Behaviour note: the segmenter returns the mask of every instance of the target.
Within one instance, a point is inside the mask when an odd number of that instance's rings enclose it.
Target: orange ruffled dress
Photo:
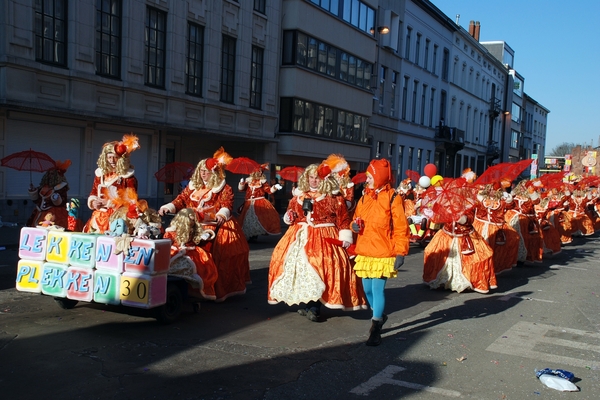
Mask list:
[[[280,217],[273,205],[264,195],[272,193],[270,185],[264,180],[259,181],[253,180],[248,182],[245,191],[245,201],[239,219],[241,225],[246,238],[249,238],[265,234],[276,235],[281,233],[281,228]],[[239,189],[244,191],[244,185],[239,184]]]
[[[497,288],[496,278],[493,269],[492,261],[493,251],[482,236],[473,228],[472,223],[474,215],[473,208],[467,213],[467,222],[463,225],[456,223],[445,223],[442,229],[437,232],[424,251],[424,264],[423,281],[433,289],[443,287],[459,293],[468,289],[482,293],[486,293],[491,289]]]
[[[519,257],[518,261],[523,262],[527,261],[534,262],[541,262],[543,255],[543,240],[540,231],[541,231],[534,208],[535,204],[530,198],[525,198],[517,196],[513,202],[514,206],[513,209],[508,210],[505,216],[505,221],[518,232],[521,238],[520,243]],[[525,258],[522,258],[523,254],[526,254]],[[539,202],[539,198],[534,201]]]
[[[504,217],[507,206],[507,200],[503,198],[497,199],[485,196],[479,200],[475,214],[475,218],[473,222],[473,226],[478,233],[484,238],[493,251],[492,263],[494,273],[497,274],[509,270],[516,265],[519,257],[519,250],[523,251],[522,258],[526,257],[525,249],[519,246],[520,238],[519,234],[505,222]]]
[[[571,217],[572,233],[574,235],[589,236],[594,234],[594,226],[592,221],[586,212],[587,198],[585,192],[580,190],[575,190],[571,195],[569,202],[569,209],[568,213]]]
[[[246,283],[251,283],[249,261],[249,247],[240,225],[236,219],[232,217],[232,213],[234,196],[231,187],[223,180],[219,186],[209,189],[205,188],[197,189],[192,182],[170,203],[166,205],[170,212],[175,213],[184,208],[194,208],[205,221],[213,221],[218,213],[227,221],[216,230],[214,225],[205,225],[205,229],[213,229],[217,232],[215,239],[202,247],[211,253],[218,270],[218,276],[215,286],[216,301],[222,301],[231,296],[246,293]]]
[[[164,239],[171,239],[172,242],[170,254],[171,255],[169,275],[177,276],[186,280],[189,284],[193,292],[197,292],[201,297],[210,300],[216,300],[215,286],[218,276],[217,268],[213,260],[211,255],[199,246],[192,242],[187,243],[183,246],[179,245],[176,240],[176,232],[171,228],[167,228],[164,235]]]
[[[330,240],[343,240],[352,242],[352,234],[349,228],[350,220],[345,202],[342,196],[330,196],[313,192],[296,195],[290,202],[283,221],[291,225],[273,250],[269,269],[268,284],[268,304],[284,303],[291,305],[320,300],[326,307],[334,309],[352,310],[367,309],[367,303],[360,279],[354,274],[347,252],[343,247],[332,244]],[[313,210],[305,215],[302,209],[304,199],[312,199]],[[292,219],[288,218],[291,214],[295,215]]]

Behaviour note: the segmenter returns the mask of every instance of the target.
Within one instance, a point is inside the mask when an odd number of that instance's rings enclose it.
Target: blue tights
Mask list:
[[[383,317],[383,313],[385,306],[385,298],[384,291],[387,280],[387,278],[363,278],[362,281],[363,286],[368,302],[371,307],[373,311],[373,319],[380,319]]]

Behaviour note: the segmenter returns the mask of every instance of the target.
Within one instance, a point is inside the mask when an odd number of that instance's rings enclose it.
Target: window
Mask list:
[[[517,149],[519,144],[519,134],[518,132],[513,130],[511,133],[511,138],[510,147],[514,149]]]
[[[336,139],[347,142],[367,143],[368,122],[368,118],[354,113],[329,107],[321,104],[298,99],[286,98],[282,98],[280,102],[281,117],[279,126],[280,132],[293,132],[303,134]]]
[[[254,10],[263,14],[265,14],[266,6],[266,0],[254,0]]]
[[[419,83],[416,79],[413,83],[412,101],[411,103],[412,107],[411,111],[411,122],[415,123],[416,121],[417,101],[417,95],[418,85]]]
[[[398,145],[398,177],[403,177],[403,164],[404,150],[404,146],[400,145],[399,147]],[[399,181],[398,182],[402,180],[402,178],[401,178],[397,180]]]
[[[236,39],[227,35],[223,35],[221,61],[221,89],[220,100],[223,102],[233,104],[234,102],[235,67],[236,51]]]
[[[418,33],[417,34],[415,50],[415,61],[416,65],[421,65],[419,64],[420,60],[420,51],[421,39],[422,35]]]
[[[371,8],[368,4],[359,0],[311,0],[311,2],[349,23],[359,29],[372,35],[374,34],[370,32],[371,28],[375,26],[375,9]]]
[[[145,85],[164,88],[165,82],[165,61],[166,39],[166,13],[148,6],[146,16],[145,41]]]
[[[449,66],[449,50],[446,48],[444,48],[443,56],[442,75],[442,79],[446,81],[448,81]]]
[[[120,78],[120,58],[121,48],[120,44],[121,38],[121,0],[97,0],[96,19],[96,32],[95,41],[96,57],[95,61],[96,65],[96,74],[114,78]]]
[[[35,2],[35,29],[36,41],[35,46],[36,60],[65,67],[67,63],[67,7],[66,0],[43,1],[39,0]]]
[[[422,165],[422,161],[423,149],[419,149],[421,148],[417,149],[417,160],[416,171],[421,171]]]
[[[428,125],[429,127],[433,127],[433,122],[434,108],[435,90],[433,87],[431,90],[430,104],[429,113],[429,121]]]
[[[402,96],[402,112],[401,116],[402,120],[406,120],[407,106],[407,94],[409,81],[409,77],[405,76],[404,79],[403,89]]]
[[[380,69],[379,90],[379,113],[383,113],[384,108],[385,92],[385,82],[387,70],[387,68],[381,65]]]
[[[314,72],[329,76],[335,79],[343,81],[356,86],[370,90],[371,86],[372,64],[362,59],[349,54],[318,39],[296,31],[285,31],[283,37],[282,65],[297,65],[308,68]]]
[[[429,39],[426,39],[425,45],[424,58],[424,62],[423,67],[424,65],[425,70],[428,70],[429,57],[430,41]]]
[[[390,113],[390,117],[394,117],[396,114],[396,102],[397,90],[396,90],[398,78],[398,72],[394,71],[392,71],[391,93]]]
[[[422,89],[421,98],[421,102],[420,119],[420,123],[421,125],[425,125],[425,115],[426,101],[427,85],[424,84]]]
[[[413,165],[413,155],[414,149],[413,147],[409,147],[408,150],[408,162],[407,169],[414,170]]]
[[[434,74],[436,74],[437,62],[437,58],[438,46],[436,45],[434,45],[433,54],[432,67],[431,72]]]
[[[410,45],[412,29],[413,28],[407,27],[406,37],[405,44],[405,59],[410,60]]]
[[[252,48],[251,80],[250,97],[250,108],[261,109],[262,99],[263,64],[264,50],[261,48],[254,46]]]
[[[203,64],[203,52],[204,28],[198,25],[192,23],[188,23],[187,54],[186,71],[186,93],[194,95],[201,96],[202,92]]]

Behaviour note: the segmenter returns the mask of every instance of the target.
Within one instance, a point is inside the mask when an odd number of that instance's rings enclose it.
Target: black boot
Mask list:
[[[381,331],[384,321],[382,320],[372,320],[372,324],[369,337],[366,343],[367,346],[377,346],[382,343],[381,342]]]

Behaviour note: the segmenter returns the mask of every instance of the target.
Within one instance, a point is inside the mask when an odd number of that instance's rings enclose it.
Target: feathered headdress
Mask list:
[[[343,176],[349,173],[350,169],[349,165],[345,159],[342,155],[334,154],[330,154],[324,162],[330,169],[331,173],[335,173],[341,176]]]
[[[206,166],[210,171],[214,171],[218,167],[223,168],[229,164],[233,159],[224,149],[225,148],[221,147],[213,154],[213,157],[206,160]]]
[[[55,163],[55,167],[58,172],[62,175],[64,175],[71,164],[71,160],[68,159],[63,162],[59,160],[56,160]]]
[[[120,142],[118,142],[114,145],[114,149],[115,153],[119,156],[123,156],[125,154],[129,154],[134,151],[140,148],[139,142],[137,137],[133,134],[125,134]]]

